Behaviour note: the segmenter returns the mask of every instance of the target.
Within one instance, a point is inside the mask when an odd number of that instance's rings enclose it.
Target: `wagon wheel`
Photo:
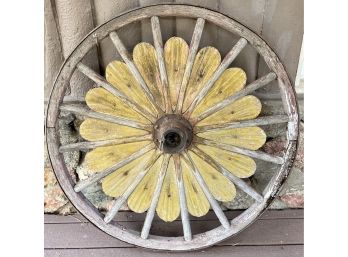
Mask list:
[[[117,17],[100,26],[87,35],[67,59],[61,69],[52,90],[46,116],[46,131],[48,152],[54,171],[63,190],[72,203],[85,217],[102,230],[114,237],[135,245],[147,248],[178,251],[199,249],[210,246],[238,233],[256,219],[267,207],[274,198],[289,173],[295,155],[298,135],[298,115],[295,94],[286,72],[278,57],[260,37],[244,26],[225,15],[202,8],[184,5],[156,5],[133,10]],[[106,67],[106,79],[84,64],[82,59],[96,43],[109,36],[124,61],[113,61]],[[247,85],[244,71],[239,68],[227,68],[248,43],[262,56],[270,70],[268,74]],[[207,21],[240,37],[238,41],[221,61],[219,51],[212,46],[198,49],[201,36]],[[137,45],[130,56],[117,33],[124,25],[150,18],[155,46],[142,42]],[[277,80],[286,115],[259,117],[262,103],[252,93],[273,80]],[[195,19],[196,23],[190,45],[180,38],[172,37],[163,45],[160,26],[160,17],[183,17]],[[287,145],[283,156],[273,156],[258,149],[265,143],[266,135],[260,126],[287,123]],[[87,105],[61,104],[71,77],[74,72],[80,72],[96,83],[96,87],[87,92],[85,97]],[[87,141],[61,145],[58,122],[61,112],[79,115],[85,118],[79,129],[80,136]],[[85,158],[86,165],[94,172],[85,179],[75,182],[68,171],[62,152],[77,151],[88,151]],[[259,192],[242,179],[253,175],[256,169],[255,158],[278,165],[278,168],[263,191]],[[236,187],[252,197],[254,202],[249,208],[231,220],[226,217],[218,202],[232,201],[236,194]],[[151,225],[156,213],[163,221],[170,222],[180,217],[182,222],[183,237],[167,237],[150,234]],[[115,197],[111,207],[105,214],[101,212],[83,195],[83,190],[95,183],[101,183],[104,194]],[[132,211],[146,213],[141,231],[136,231],[120,225],[114,219],[121,207],[127,204]],[[209,231],[195,235],[191,233],[189,216],[204,216],[211,207],[221,225]]]

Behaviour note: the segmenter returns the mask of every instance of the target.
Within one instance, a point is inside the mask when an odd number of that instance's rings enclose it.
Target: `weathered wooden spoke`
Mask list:
[[[268,74],[257,80],[253,82],[249,85],[247,86],[241,91],[237,93],[222,101],[216,105],[212,107],[196,118],[194,122],[197,122],[206,118],[216,112],[231,104],[242,97],[247,95],[264,86],[268,84],[275,79],[276,79],[276,74],[272,72]]]
[[[191,73],[191,72],[198,48],[202,34],[204,28],[205,20],[201,18],[198,18],[196,22],[190,45],[188,57],[182,81],[179,92],[178,100],[175,113],[181,113],[184,99],[187,86]]]
[[[221,208],[219,204],[211,194],[209,189],[201,175],[199,171],[195,165],[190,155],[186,153],[184,153],[184,158],[185,162],[189,165],[194,175],[203,191],[209,202],[217,217],[224,228],[227,229],[231,226],[227,218]]]
[[[165,66],[163,50],[163,43],[160,25],[159,18],[155,16],[151,18],[151,24],[154,42],[155,47],[159,66],[161,80],[163,93],[164,97],[166,112],[167,113],[172,113],[172,109],[170,100],[169,96],[168,81],[167,74]]]
[[[274,116],[267,116],[254,119],[250,120],[238,121],[222,124],[217,124],[201,126],[197,126],[195,127],[195,131],[196,133],[215,130],[231,129],[236,128],[240,128],[256,126],[269,125],[274,124],[287,123],[289,120],[288,116],[284,115],[276,115]]]
[[[271,155],[261,151],[253,150],[246,149],[222,143],[199,137],[195,137],[195,142],[199,144],[202,144],[215,147],[221,149],[248,156],[254,158],[273,163],[278,164],[282,164],[284,163],[284,159],[282,157],[276,156]]]
[[[64,145],[60,146],[59,150],[62,154],[62,152],[75,151],[79,150],[81,151],[85,151],[99,147],[106,146],[117,145],[130,143],[135,142],[148,141],[152,140],[152,136],[153,135],[149,134],[148,135],[123,138],[114,139],[108,140],[95,141],[89,142],[81,142]]]
[[[195,153],[203,159],[208,163],[210,164],[239,187],[240,189],[253,198],[257,201],[261,202],[263,201],[263,197],[254,189],[241,179],[236,176],[232,173],[227,170],[212,158],[197,147],[193,147],[192,150]]]
[[[121,15],[100,26],[87,35],[67,59],[58,75],[47,107],[46,122],[47,147],[53,169],[62,188],[69,199],[80,212],[103,231],[116,238],[146,248],[179,251],[201,249],[217,243],[239,232],[249,225],[267,208],[288,175],[295,155],[298,135],[298,116],[296,100],[293,88],[283,66],[274,52],[261,38],[243,25],[224,15],[204,8],[174,4],[166,4],[137,9]],[[107,66],[105,78],[86,66],[83,59],[97,42],[108,37],[112,40],[123,61],[114,60]],[[247,85],[246,71],[230,65],[247,44],[254,48],[265,61],[270,70],[268,74]],[[206,23],[210,23],[236,35],[239,40],[222,60],[218,49],[213,45],[200,48],[200,42]],[[274,80],[278,83],[285,114],[259,117],[263,102],[250,94]],[[150,21],[154,45],[144,42],[138,43],[131,54],[116,33],[129,24],[141,22],[144,18]],[[185,40],[174,35],[167,42],[163,42],[160,23],[162,17],[191,18],[196,21],[189,46]],[[76,69],[93,81],[99,88],[90,89],[85,96],[86,104],[69,104],[64,101],[65,92]],[[266,143],[267,136],[262,126],[287,123],[287,142],[283,156],[275,156],[259,150]],[[255,159],[277,164],[277,169],[261,194],[243,180],[252,176],[258,168]],[[64,117],[63,113],[72,113],[74,117],[85,119],[73,133],[87,141],[63,144],[59,119]],[[226,217],[220,203],[231,202],[238,198],[236,187],[256,201],[237,217],[231,220]],[[183,234],[177,237],[151,235],[150,231],[155,215],[167,223],[181,218]],[[135,230],[119,225],[114,218],[127,203],[129,210],[139,213],[146,213],[142,230]],[[105,215],[85,197],[88,186],[100,184],[103,193],[115,200]],[[196,234],[191,231],[190,216],[199,217],[205,216],[211,207],[220,223],[215,229]],[[87,177],[83,179],[78,175],[76,184],[64,153],[70,151],[86,151],[81,156],[81,168],[89,169]]]
[[[138,69],[132,60],[132,59],[125,46],[124,45],[116,32],[110,32],[110,37],[118,52],[121,56],[124,61],[127,65],[129,69],[144,91],[147,96],[151,101],[151,102],[156,109],[160,114],[164,113],[160,106],[157,103],[154,97],[146,83],[143,78]]]
[[[146,216],[141,233],[141,238],[146,239],[148,238],[152,222],[155,214],[155,210],[158,202],[162,186],[165,175],[168,167],[170,156],[169,154],[165,154],[164,158],[158,178],[155,189],[150,206],[147,212]]]
[[[97,119],[113,123],[130,127],[137,128],[149,131],[151,131],[152,127],[144,124],[123,118],[110,115],[93,111],[91,110],[87,107],[83,105],[79,104],[64,104],[60,106],[60,110],[63,111],[72,113],[86,117]]]
[[[238,55],[247,44],[247,40],[243,38],[241,38],[226,55],[220,65],[216,70],[213,75],[204,86],[202,89],[193,101],[188,109],[185,113],[185,115],[189,117],[198,103],[200,103],[205,96],[212,87],[217,80],[221,75],[228,67]]]
[[[145,109],[130,99],[116,88],[109,83],[100,75],[87,66],[82,63],[78,63],[77,66],[78,70],[92,80],[99,86],[105,89],[120,99],[126,104],[130,106],[129,107],[133,108],[140,114],[151,121],[151,122],[155,122],[156,121],[156,117],[155,117]]]
[[[161,155],[157,153],[156,152],[148,162],[148,164],[143,167],[142,168],[137,176],[134,180],[133,182],[128,188],[115,202],[112,206],[110,210],[106,213],[104,220],[108,224],[115,216],[131,194],[144,177],[146,174],[156,161],[159,157]],[[143,166],[142,164],[139,166]]]
[[[180,207],[181,213],[181,217],[183,226],[184,236],[185,240],[188,241],[192,240],[192,236],[190,224],[188,211],[187,207],[185,191],[184,187],[182,169],[179,155],[173,155],[175,167],[177,178],[177,182],[179,190]]]
[[[130,155],[130,156],[123,160],[100,172],[95,174],[84,180],[80,181],[75,185],[74,190],[77,192],[79,192],[85,188],[99,181],[103,178],[115,171],[140,157],[151,150],[154,149],[154,146],[151,142],[150,144],[138,151]]]

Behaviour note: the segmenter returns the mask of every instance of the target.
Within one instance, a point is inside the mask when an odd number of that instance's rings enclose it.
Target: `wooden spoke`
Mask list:
[[[148,152],[154,149],[156,147],[155,146],[152,142],[145,147],[134,153],[125,159],[117,163],[106,169],[91,176],[84,180],[79,181],[75,186],[74,188],[75,192],[79,192],[85,188],[96,182],[97,182],[106,176],[124,166]]]
[[[247,194],[256,200],[256,201],[261,202],[263,201],[263,197],[255,190],[241,179],[236,176],[230,172],[218,163],[212,158],[209,156],[203,151],[196,147],[193,147],[191,150],[195,153],[201,158],[211,165],[225,176]]]
[[[164,179],[168,166],[170,158],[170,154],[165,154],[164,157],[160,172],[158,178],[155,190],[153,194],[150,206],[147,212],[143,227],[141,233],[141,238],[146,239],[148,238],[149,233],[151,226],[155,213],[156,208],[159,198],[162,186]]]
[[[282,157],[271,155],[261,151],[250,150],[218,142],[196,136],[194,139],[196,143],[215,147],[221,149],[248,156],[254,158],[277,164],[282,164],[284,163],[284,159]]]
[[[222,225],[227,230],[230,226],[230,224],[219,204],[210,192],[210,191],[204,180],[193,161],[191,157],[186,151],[183,155],[184,156],[184,160],[191,169],[196,179],[203,191],[210,204],[219,220]]]
[[[241,38],[233,47],[227,54],[221,63],[212,76],[203,87],[202,89],[192,102],[190,106],[185,113],[185,114],[188,118],[192,113],[196,106],[200,103],[211,88],[221,75],[228,67],[238,55],[246,45],[247,44],[247,40],[243,38]]]
[[[148,131],[152,131],[152,126],[143,124],[130,120],[127,119],[114,116],[93,111],[84,105],[78,104],[63,104],[60,106],[60,110],[72,113],[86,117],[97,119],[117,124],[135,128],[142,129]]]
[[[272,81],[277,77],[275,73],[272,72],[268,73],[268,74],[253,82],[240,91],[226,99],[220,102],[214,106],[210,108],[200,115],[194,119],[194,123],[196,123],[206,118],[216,112],[220,110],[234,102],[242,97],[243,97],[266,85]]]
[[[186,90],[189,80],[194,62],[196,56],[200,41],[202,33],[204,28],[205,20],[201,18],[198,18],[195,26],[190,45],[188,57],[183,77],[179,93],[178,100],[175,112],[178,114],[180,114],[182,110],[185,94]]]
[[[147,173],[151,168],[155,162],[156,162],[160,155],[160,154],[161,153],[158,152],[154,153],[151,159],[150,159],[145,167],[140,167],[140,171],[139,173],[134,180],[129,186],[125,192],[115,201],[111,208],[106,214],[104,218],[104,222],[108,223],[113,219],[118,212],[120,208],[124,205],[128,198],[142,180]],[[141,166],[144,164],[140,164]]]
[[[188,241],[192,240],[192,236],[190,224],[188,211],[185,192],[184,184],[183,179],[182,169],[180,161],[180,156],[178,155],[173,155],[175,168],[176,172],[178,188],[179,188],[179,192],[180,210],[183,227],[184,237],[185,240]]]
[[[172,113],[171,101],[169,95],[169,91],[167,74],[164,60],[163,43],[160,25],[159,19],[156,15],[151,18],[151,24],[154,42],[154,44],[158,61],[161,80],[162,86],[162,90],[164,97],[166,112],[167,113]]]
[[[151,140],[153,135],[149,134],[147,135],[130,137],[126,138],[120,138],[108,140],[95,141],[91,142],[81,142],[64,145],[60,146],[59,151],[59,152],[64,153],[62,152],[74,151],[78,150],[79,151],[85,151],[99,147],[106,146],[124,144],[135,142],[137,142]]]
[[[274,116],[266,116],[250,120],[238,121],[222,124],[207,125],[201,126],[196,126],[194,129],[196,134],[197,133],[209,131],[216,130],[229,129],[238,128],[249,127],[274,124],[285,123],[289,121],[289,120],[288,116],[284,115],[276,115]]]
[[[160,114],[164,114],[163,110],[159,107],[154,97],[143,78],[132,60],[131,56],[130,55],[121,40],[116,32],[111,32],[109,36],[110,36],[111,39],[117,50],[133,75],[142,88],[145,93],[151,101],[151,102],[156,109],[159,113]]]
[[[100,75],[87,66],[80,62],[77,66],[78,70],[92,80],[99,86],[103,88],[117,97],[123,102],[128,105],[136,111],[141,115],[150,120],[152,123],[156,121],[156,117],[155,117],[149,112],[145,109],[130,99],[115,87],[108,82]]]

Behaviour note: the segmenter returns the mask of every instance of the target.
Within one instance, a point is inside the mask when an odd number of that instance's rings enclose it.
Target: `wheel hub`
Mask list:
[[[154,130],[153,135],[155,143],[162,152],[169,153],[179,153],[188,148],[192,141],[193,133],[192,127],[190,123],[186,119],[179,115],[173,114],[167,114],[156,121],[154,125]]]

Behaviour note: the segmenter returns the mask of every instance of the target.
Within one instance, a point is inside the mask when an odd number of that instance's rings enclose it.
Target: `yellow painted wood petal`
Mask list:
[[[111,139],[124,138],[134,136],[139,136],[149,134],[145,131],[140,129],[133,128],[126,126],[116,124],[105,121],[93,119],[86,119],[81,123],[79,130],[81,136],[86,140],[90,141],[107,140]]]
[[[219,52],[216,48],[212,47],[204,47],[198,52],[193,65],[191,74],[190,79],[188,83],[185,95],[185,98],[182,111],[186,111],[194,99],[206,83],[211,77],[219,65],[221,61],[221,57]]]
[[[239,68],[230,68],[225,70],[218,80],[217,80],[212,88],[208,93],[198,105],[192,114],[192,117],[199,116],[197,115],[201,114],[209,108],[213,106],[232,95],[241,90],[245,86],[247,77],[245,72]]]
[[[196,180],[192,172],[188,166],[185,161],[181,161],[183,175],[183,179],[185,191],[187,207],[190,214],[196,217],[200,217],[205,215],[209,211],[210,205],[203,191]]]
[[[163,221],[168,222],[174,221],[178,217],[180,213],[179,193],[178,190],[177,180],[175,168],[173,158],[171,158],[169,163],[163,183],[160,195],[156,209],[158,215]]]
[[[88,91],[85,98],[86,99],[86,103],[90,109],[94,110],[94,111],[98,112],[128,119],[138,121],[144,124],[148,124],[151,122],[139,114],[118,98],[113,95],[103,88],[95,88]]]
[[[169,93],[173,111],[176,106],[180,88],[181,86],[182,80],[186,65],[188,55],[189,47],[187,43],[181,38],[177,37],[173,37],[168,39],[164,47],[164,57],[166,66],[166,70],[168,78]]]
[[[197,123],[197,125],[203,125],[222,124],[228,122],[244,120],[254,119],[260,114],[262,106],[260,100],[254,96],[249,95],[239,99],[221,110],[208,117]]]
[[[145,42],[141,42],[134,47],[133,54],[133,58],[134,62],[155,99],[159,106],[161,106],[163,110],[165,109],[164,100],[164,95],[162,92],[162,86],[159,69],[157,57],[155,49],[151,44]]]
[[[160,170],[163,160],[163,156],[161,156],[155,163],[148,172],[140,183],[133,192],[128,199],[128,207],[133,211],[138,213],[142,213],[146,211],[150,206],[152,198],[157,182]]]
[[[202,133],[198,133],[197,135],[204,138],[240,147],[252,150],[256,150],[263,146],[266,141],[266,135],[264,131],[259,127],[246,127],[242,128],[238,128],[218,130],[207,131]]]
[[[154,115],[156,115],[156,110],[153,106],[141,87],[129,70],[126,64],[120,61],[113,61],[108,64],[106,68],[106,77],[107,81],[120,91],[124,93],[129,99],[133,99],[135,102]]]
[[[203,145],[197,145],[198,148],[203,151],[212,158],[219,163],[230,172],[236,176],[240,178],[246,178],[251,176],[255,173],[256,169],[256,164],[254,160],[250,157],[235,153],[209,146]]]
[[[87,168],[95,172],[99,172],[115,164],[124,159],[133,153],[139,150],[150,143],[146,141],[139,142],[117,145],[111,146],[99,147],[87,153],[85,157],[85,160]]]
[[[214,168],[195,154],[190,151],[190,155],[208,187],[211,193],[216,200],[224,202],[231,201],[235,198],[236,194],[236,190],[234,184]]]
[[[137,176],[145,167],[151,161],[151,157],[155,154],[155,150],[153,150],[139,158],[124,166],[118,170],[105,177],[102,181],[102,188],[105,194],[112,197],[118,197],[122,195],[127,189]]]

